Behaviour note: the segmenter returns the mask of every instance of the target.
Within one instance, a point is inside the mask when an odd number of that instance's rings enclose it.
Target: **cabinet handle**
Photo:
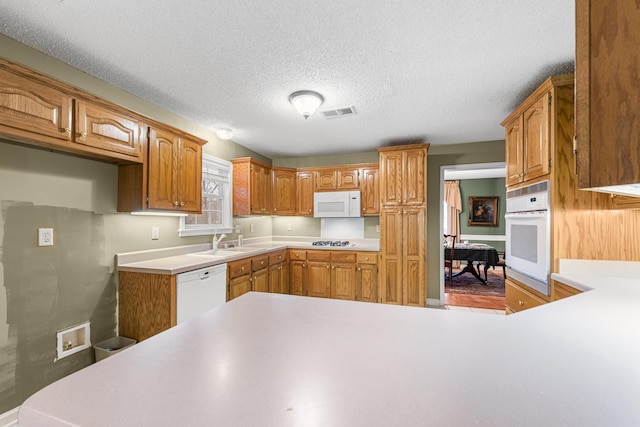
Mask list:
[[[67,127],[63,129],[65,130],[65,132],[69,134],[71,133],[71,128]]]
[[[299,258],[299,254],[297,253],[295,254],[296,258]]]
[[[329,269],[329,266],[327,264],[326,268]]]
[[[361,271],[361,268],[359,267],[358,266],[357,271]]]
[[[312,211],[313,210],[309,209],[308,212],[311,213]]]
[[[80,133],[81,137],[86,137],[87,135],[87,133],[86,132],[82,132]]]
[[[520,301],[519,299],[518,304],[521,306],[525,305],[525,302],[521,300]]]
[[[174,201],[174,206],[178,206],[179,204],[179,202],[178,201]]]
[[[265,265],[264,264],[264,261],[261,261],[261,266]]]
[[[180,203],[180,207],[183,207],[185,203],[186,202],[182,201]]]
[[[367,257],[365,257],[365,260],[367,261],[370,259]]]
[[[274,208],[273,211],[276,212],[277,212],[277,208]]]
[[[251,283],[253,280],[253,278],[250,277],[249,280]]]
[[[245,271],[245,267],[241,267],[241,271],[244,272]]]

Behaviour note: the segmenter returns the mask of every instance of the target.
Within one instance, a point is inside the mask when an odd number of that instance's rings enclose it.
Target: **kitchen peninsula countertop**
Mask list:
[[[203,244],[117,254],[116,264],[118,271],[123,271],[158,274],[176,274],[211,266],[287,248],[312,250],[361,251],[379,251],[379,239],[348,239],[353,243],[349,246],[315,246],[311,243],[316,240],[337,240],[334,239],[317,238],[278,239],[265,238],[247,239],[245,245],[239,247],[220,249],[212,256],[203,256],[196,253],[211,250],[211,244]]]
[[[640,320],[640,263],[634,263],[624,277],[588,271],[578,262],[553,278],[593,289],[572,297],[507,316],[262,293],[247,294],[69,376],[37,392],[22,405],[19,414],[19,426],[164,426],[187,425],[245,426],[537,426],[640,426],[640,341],[636,330]]]

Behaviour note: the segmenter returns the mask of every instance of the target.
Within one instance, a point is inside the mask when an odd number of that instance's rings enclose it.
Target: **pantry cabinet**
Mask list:
[[[576,59],[575,63],[576,83],[576,127],[577,169],[579,188],[585,188],[640,183],[640,98],[637,93],[640,64],[640,3],[634,0],[601,1],[587,0],[576,0]]]
[[[271,171],[272,177],[272,213],[276,215],[295,215],[297,210],[296,197],[297,188],[296,185],[296,169],[276,167],[273,167]]]
[[[413,144],[380,148],[380,201],[381,205],[380,224],[380,271],[379,300],[384,303],[417,306],[426,306],[426,251],[425,247],[426,233],[426,158],[429,144]]]
[[[245,158],[232,159],[233,169],[233,215],[271,215],[271,166],[267,164],[245,156]]]
[[[10,140],[51,149],[93,159],[115,163],[143,163],[145,129],[143,118],[127,110],[25,68],[0,59],[0,137]]]

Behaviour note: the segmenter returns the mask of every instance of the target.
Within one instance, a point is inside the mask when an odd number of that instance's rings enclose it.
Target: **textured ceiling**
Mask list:
[[[210,129],[232,127],[235,142],[271,158],[371,150],[396,140],[422,138],[433,144],[441,144],[504,139],[504,133],[500,123],[546,76],[574,71],[574,0],[405,1],[395,2],[372,0],[321,1],[169,0],[1,0],[0,5],[0,32],[62,61]],[[288,95],[304,88],[320,92],[326,100],[320,111],[354,105],[357,115],[328,120],[318,113],[305,121],[288,102]]]

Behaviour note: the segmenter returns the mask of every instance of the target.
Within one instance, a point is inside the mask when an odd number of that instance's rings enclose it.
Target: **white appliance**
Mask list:
[[[506,199],[506,236],[505,257],[509,276],[546,295],[550,295],[549,279],[550,269],[550,228],[548,180],[529,186],[507,192]]]
[[[176,278],[177,293],[176,297],[177,301],[177,324],[187,321],[198,315],[207,311],[226,302],[226,293],[227,263],[213,266],[178,274]]]
[[[337,192],[314,192],[314,217],[326,218],[353,217],[361,217],[361,191],[339,191]]]

